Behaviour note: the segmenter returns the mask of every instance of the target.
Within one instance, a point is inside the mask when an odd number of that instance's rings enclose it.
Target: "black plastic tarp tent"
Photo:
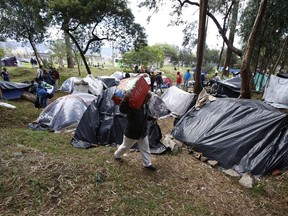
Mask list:
[[[217,94],[224,95],[231,98],[238,98],[240,94],[241,84],[241,78],[238,76],[237,76],[230,79],[217,81],[217,83],[219,86]]]
[[[276,169],[287,169],[288,165],[288,132],[287,115],[270,106],[258,101],[228,98],[220,98],[215,101],[207,104],[198,111],[194,107],[187,112],[176,124],[172,133],[175,138],[194,148],[197,152],[202,152],[205,157],[219,161],[220,166],[227,169],[232,168],[241,173],[250,172],[255,175],[262,175],[267,174]]]
[[[119,111],[119,106],[115,105],[114,101],[111,99],[116,87],[111,87],[104,91],[103,94],[98,96],[97,100],[93,101],[87,109],[83,115],[79,123],[75,133],[71,141],[72,145],[78,148],[89,148],[94,146],[103,145],[112,145],[121,144],[123,140],[123,135],[124,129],[126,122],[126,116]],[[151,153],[159,154],[167,150],[160,141],[162,135],[161,134],[159,126],[151,123],[150,128],[153,127],[153,131],[149,131],[149,140],[151,151]],[[159,112],[154,111],[154,113],[158,113],[159,116]]]

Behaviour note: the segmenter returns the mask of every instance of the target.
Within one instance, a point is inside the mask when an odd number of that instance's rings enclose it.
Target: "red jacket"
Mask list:
[[[179,84],[181,84],[182,80],[182,77],[180,73],[179,75],[177,75],[176,83]]]

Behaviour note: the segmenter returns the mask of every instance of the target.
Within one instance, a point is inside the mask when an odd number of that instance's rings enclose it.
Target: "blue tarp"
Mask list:
[[[0,89],[1,91],[0,98],[8,100],[19,99],[22,95],[24,90],[28,90],[31,84],[21,83],[12,82],[4,81],[0,81]]]

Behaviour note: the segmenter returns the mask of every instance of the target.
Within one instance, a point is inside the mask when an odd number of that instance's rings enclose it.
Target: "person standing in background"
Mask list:
[[[154,85],[156,78],[156,76],[153,71],[152,71],[150,75],[150,84],[151,92],[154,92]]]
[[[176,87],[180,88],[181,86],[182,80],[182,76],[180,72],[178,70],[177,74],[176,83]]]
[[[36,72],[36,78],[39,78],[42,82],[43,80],[43,66],[41,65],[39,65],[39,67]]]
[[[6,68],[3,68],[3,71],[1,73],[1,77],[2,77],[4,81],[10,81],[10,76]]]
[[[188,88],[188,83],[191,78],[191,74],[189,68],[185,73],[183,77],[184,79],[184,87]]]
[[[162,88],[163,82],[162,73],[160,72],[158,72],[155,79],[157,86],[157,90],[160,89],[161,95],[163,93]]]
[[[56,68],[53,68],[51,74],[51,76],[53,80],[54,84],[54,88],[57,90],[58,89],[58,85],[60,76],[58,70],[57,72]]]

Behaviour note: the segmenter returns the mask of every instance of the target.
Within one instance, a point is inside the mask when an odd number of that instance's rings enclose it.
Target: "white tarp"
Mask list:
[[[72,93],[74,90],[74,83],[77,82],[81,81],[83,79],[81,78],[75,77],[71,77],[67,79],[66,79],[61,86],[59,90],[65,92]]]
[[[60,90],[66,92],[71,93],[75,91],[78,92],[88,93],[88,92],[94,95],[101,95],[103,91],[104,87],[103,82],[100,80],[95,78],[90,74],[88,74],[85,78],[81,79],[83,78],[72,77],[68,79],[61,85]],[[88,84],[87,88],[84,86]],[[77,85],[76,89],[75,90],[75,85]],[[80,86],[83,85],[82,87]]]
[[[83,114],[86,110],[88,106],[92,103],[92,101],[96,99],[96,96],[86,93],[75,93],[61,97],[54,101],[45,108],[40,114],[37,120],[37,125],[41,126],[50,130],[57,131],[64,130],[67,128],[71,129],[76,128]]]
[[[165,104],[168,109],[174,114],[181,116],[186,113],[187,109],[188,110],[195,95],[182,90],[175,86],[171,86],[173,87],[168,88],[162,95],[161,97]]]
[[[267,85],[265,89],[263,97],[264,101],[274,107],[279,108],[284,108],[288,109],[288,79],[279,77],[274,75],[271,75]]]

